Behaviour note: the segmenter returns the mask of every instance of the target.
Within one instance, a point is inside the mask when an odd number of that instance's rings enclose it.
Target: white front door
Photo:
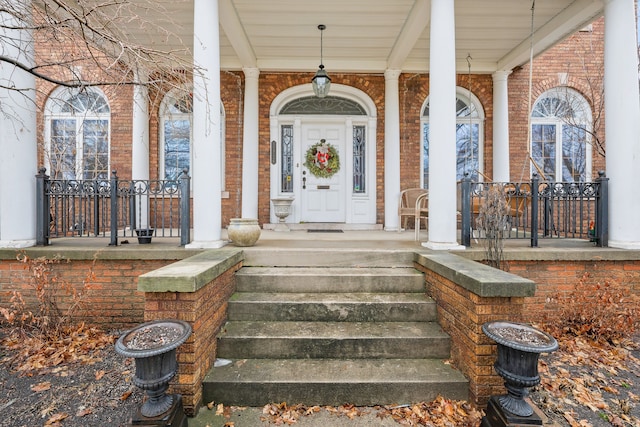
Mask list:
[[[300,200],[300,222],[346,222],[347,190],[346,184],[347,168],[346,161],[345,122],[340,122],[324,123],[302,124],[302,132],[300,158],[302,181]],[[340,167],[338,172],[327,178],[315,176],[304,164],[307,152],[311,146],[319,143],[321,138],[334,147],[338,154],[340,162]]]

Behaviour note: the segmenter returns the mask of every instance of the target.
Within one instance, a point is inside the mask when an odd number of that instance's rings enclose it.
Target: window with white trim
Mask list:
[[[568,87],[557,87],[544,92],[536,101],[532,110],[531,125],[531,140],[532,172],[536,172],[546,181],[579,182],[590,179],[591,173],[591,149],[590,140],[591,112],[589,104],[583,96],[575,90]]]
[[[45,106],[45,150],[49,165],[51,179],[81,179],[85,180],[100,179],[109,179],[110,141],[110,108],[104,94],[98,88],[58,88],[48,99]]]
[[[159,126],[161,147],[160,148],[160,175],[164,180],[176,180],[185,168],[191,171],[192,159],[192,145],[193,137],[192,130],[193,108],[193,94],[182,89],[174,89],[165,96],[160,108],[160,121]],[[220,119],[221,161],[220,167],[221,175],[221,189],[225,188],[225,119],[224,109],[221,102],[220,107]]]
[[[482,153],[484,129],[484,112],[479,100],[467,89],[459,87],[456,90],[456,179],[461,180],[467,172],[472,180],[477,181],[482,177]],[[429,99],[427,99],[423,108],[421,117],[422,139],[421,167],[422,171],[421,178],[421,185],[424,189],[429,187]]]

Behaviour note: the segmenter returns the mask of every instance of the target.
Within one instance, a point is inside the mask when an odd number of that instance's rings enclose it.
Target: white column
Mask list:
[[[15,66],[6,62],[0,62],[0,103],[2,107],[0,120],[0,248],[16,248],[33,246],[36,242],[36,193],[35,176],[37,172],[37,134],[35,92],[35,77]],[[0,38],[11,42],[3,43],[4,47],[3,55],[30,67],[34,65],[33,41],[31,32],[20,28],[31,28],[30,24],[18,20],[6,13],[0,11]],[[23,0],[13,0],[21,10],[30,10]],[[7,89],[9,86],[17,90]]]
[[[509,141],[509,120],[508,97],[508,77],[512,71],[496,71],[493,75],[493,169],[493,181],[500,182],[506,182],[510,181],[510,164]]]
[[[258,218],[258,192],[259,130],[259,98],[258,85],[259,69],[255,68],[242,68],[245,76],[244,106],[243,145],[242,174],[242,197],[241,214],[243,218]]]
[[[627,249],[640,249],[640,194],[637,190],[638,172],[640,164],[640,113],[637,46],[636,37],[634,0],[605,0],[604,75],[606,127],[605,136],[607,146],[606,161],[606,173],[609,178],[609,246]]]
[[[398,202],[400,191],[400,124],[399,101],[399,77],[402,70],[386,70],[384,74],[385,78],[385,133],[384,166],[384,203],[385,207],[384,228],[388,231],[397,231],[400,226],[398,219]]]
[[[147,86],[140,84],[136,84],[133,88],[132,138],[132,180],[147,180],[150,178],[149,169],[149,103]],[[148,197],[142,197],[138,207],[140,211],[137,218],[141,222],[135,226],[142,229],[149,227],[148,218]],[[146,83],[147,77],[145,73],[136,73],[135,80],[138,83]]]
[[[194,0],[194,46],[193,50],[194,64],[193,133],[193,161],[191,173],[193,202],[193,241],[186,246],[189,248],[219,248],[225,244],[221,239],[221,185],[220,166],[221,162],[220,117],[220,61],[218,0]]]
[[[429,100],[430,104],[429,129],[429,223],[428,242],[421,244],[431,249],[458,249],[465,248],[457,243],[456,188],[456,71],[455,48],[455,16],[453,0],[431,0]]]

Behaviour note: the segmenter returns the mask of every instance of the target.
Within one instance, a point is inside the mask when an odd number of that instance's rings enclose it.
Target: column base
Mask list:
[[[187,249],[212,249],[221,248],[225,246],[228,242],[223,240],[217,240],[213,241],[194,241],[184,246]]]
[[[640,250],[640,242],[634,242],[618,241],[609,239],[608,243],[608,247],[613,248],[625,249],[630,250]]]
[[[448,243],[444,243],[428,241],[423,243],[422,241],[421,246],[434,250],[464,250],[467,248],[463,245],[461,245],[456,242]]]
[[[25,248],[29,247],[36,246],[36,241],[34,238],[33,240],[29,239],[27,240],[10,240],[4,241],[0,240],[0,248],[8,248],[12,249],[19,248]]]

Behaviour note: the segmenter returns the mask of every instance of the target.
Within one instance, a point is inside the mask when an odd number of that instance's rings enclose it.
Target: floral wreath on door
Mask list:
[[[320,140],[320,141],[309,148],[306,153],[304,166],[307,167],[311,174],[319,178],[329,178],[339,171],[340,167],[340,161],[339,156],[334,146],[326,142],[325,138]]]

